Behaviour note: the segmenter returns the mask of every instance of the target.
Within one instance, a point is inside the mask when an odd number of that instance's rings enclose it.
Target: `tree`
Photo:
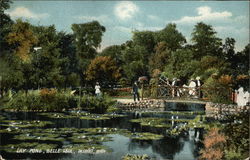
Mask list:
[[[165,70],[164,69],[164,68],[169,61],[169,59],[171,55],[171,53],[167,47],[167,43],[165,42],[159,42],[155,48],[156,52],[157,53],[152,54],[152,55],[149,60],[150,73],[152,73],[153,70],[158,69],[161,71]]]
[[[86,74],[86,79],[93,82],[96,81],[100,82],[104,84],[111,84],[117,81],[121,76],[119,67],[117,66],[115,61],[110,57],[106,56],[99,56],[94,59],[93,59],[87,69]]]
[[[62,64],[65,60],[61,55],[60,44],[59,46],[60,39],[54,25],[50,25],[52,26],[34,26],[33,29],[34,32],[38,38],[38,41],[37,46],[41,47],[42,49],[32,52],[32,62],[35,69],[35,73],[37,86],[56,87],[62,87],[64,83],[65,79],[65,78],[62,73],[62,69],[61,68]]]
[[[73,36],[74,34],[76,48],[76,52],[79,62],[78,60],[79,73],[83,81],[84,79],[84,74],[89,64],[91,59],[93,59],[96,55],[97,54],[96,49],[101,46],[100,45],[102,38],[102,36],[105,31],[105,27],[99,24],[99,22],[95,21],[91,22],[90,22],[82,24],[72,24]]]
[[[236,67],[237,74],[242,74],[249,75],[250,72],[249,65],[250,67],[249,63],[249,59],[250,47],[250,43],[246,45],[243,51],[237,53],[235,56],[234,60]]]
[[[234,58],[235,53],[234,48],[235,50],[235,42],[236,42],[234,38],[229,38],[228,36],[225,40],[225,44],[223,45],[223,49],[224,57],[227,61],[232,62]]]
[[[230,64],[228,63],[223,59],[219,58],[215,56],[205,56],[201,58],[201,60],[194,64],[194,67],[195,69],[193,74],[192,77],[196,77],[198,76],[205,80],[209,78],[210,76],[214,74],[219,75],[229,73],[230,69]]]
[[[185,80],[189,79],[195,70],[194,65],[193,66],[194,60],[193,53],[191,50],[187,49],[179,49],[178,51],[172,52],[170,57],[169,62],[166,66],[164,70],[164,74],[169,78],[173,78],[175,77],[180,78]]]
[[[191,39],[194,43],[195,54],[195,58],[199,60],[204,56],[208,55],[222,57],[222,51],[221,45],[222,47],[222,41],[220,38],[216,37],[216,33],[212,27],[211,25],[208,25],[202,22],[200,22],[196,24],[192,34],[192,39]]]
[[[11,26],[13,23],[13,22],[10,17],[10,16],[4,13],[5,10],[9,9],[10,6],[11,5],[9,4],[13,2],[9,0],[1,0],[0,3],[0,49],[1,51],[0,56],[2,56],[10,47],[11,49],[11,45],[9,45],[6,39],[6,37],[9,33],[11,30]]]
[[[60,49],[60,59],[62,59],[62,62],[60,66],[61,68],[62,74],[65,80],[64,82],[64,86],[65,88],[71,86],[75,87],[79,86],[80,77],[79,76],[77,73],[77,61],[76,52],[76,48],[74,44],[74,36],[71,34],[67,34],[63,32],[59,32],[58,34],[59,38],[59,42],[58,46]]]
[[[122,68],[127,79],[132,82],[133,81],[137,80],[140,76],[148,76],[148,58],[144,55],[148,53],[145,47],[128,43],[129,45],[125,47],[125,48],[122,53],[122,59],[124,63],[122,67]]]
[[[107,47],[99,54],[102,56],[110,56],[114,61],[115,59],[115,61],[118,66],[122,65],[123,61],[122,60],[122,47],[119,45],[114,45]]]
[[[23,22],[22,20],[18,19],[15,24],[12,25],[12,27],[11,31],[8,35],[7,38],[7,42],[15,47],[15,53],[22,61],[26,62],[30,60],[30,51],[33,46],[38,42],[37,38],[34,34],[31,28],[31,25],[27,22]]]
[[[177,24],[173,24],[169,23],[163,30],[156,32],[155,33],[155,38],[157,43],[160,42],[166,42],[168,47],[171,51],[174,51],[182,47],[182,45],[186,43],[186,40],[184,36],[177,30],[176,25]]]
[[[226,158],[231,160],[232,159],[245,159],[250,156],[249,155],[249,113],[242,112],[237,114],[227,116],[227,122],[228,122],[223,129],[223,134],[224,132],[227,137],[231,137],[227,139],[226,146],[227,151],[226,154],[230,154],[231,151],[231,154],[232,155],[226,155]],[[233,153],[239,153],[239,155],[232,154]],[[233,156],[238,156],[236,157],[231,157]]]
[[[124,65],[123,68],[125,74],[127,78],[130,82],[131,84],[133,81],[137,81],[139,77],[143,76],[148,75],[147,68],[145,64],[140,60],[136,61],[133,61],[127,65]]]
[[[154,36],[154,32],[150,31],[135,31],[134,30],[132,39],[134,44],[136,45],[143,46],[148,52],[150,55],[154,50],[155,44],[156,44]]]
[[[1,75],[0,86],[1,93],[2,95],[4,90],[5,92],[9,89],[11,89],[11,88],[16,90],[21,88],[24,79],[23,74],[20,70],[18,70],[14,67],[18,66],[15,64],[9,63],[8,59],[4,58],[0,58],[0,77]],[[17,63],[18,63],[18,61],[14,61]],[[14,62],[13,60],[12,62]]]

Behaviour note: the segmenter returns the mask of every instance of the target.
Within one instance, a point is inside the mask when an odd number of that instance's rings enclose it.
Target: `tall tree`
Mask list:
[[[134,30],[132,39],[134,43],[135,44],[141,46],[143,46],[148,52],[150,55],[154,50],[155,44],[156,44],[154,36],[154,32],[150,31],[135,31]]]
[[[195,58],[199,59],[198,60],[202,57],[207,55],[216,56],[222,57],[222,41],[220,38],[216,37],[216,32],[212,27],[211,25],[208,25],[202,22],[200,22],[196,24],[192,34],[192,39],[191,39],[194,43],[194,48]]]
[[[64,85],[65,89],[67,87],[74,87],[79,86],[79,82],[80,80],[77,71],[77,61],[76,52],[76,48],[74,44],[74,36],[71,34],[67,34],[64,32],[60,32],[58,33],[59,39],[59,46],[58,46],[60,49],[60,59],[62,59],[61,68],[63,77],[65,78]]]
[[[115,60],[118,66],[122,65],[123,61],[122,60],[122,46],[118,45],[113,45],[111,46],[110,46],[106,48],[102,51],[100,55],[103,56],[110,56],[111,58]]]
[[[33,52],[33,65],[35,66],[36,72],[36,81],[38,86],[55,87],[62,87],[62,86],[64,82],[64,76],[62,76],[62,71],[61,67],[64,60],[61,56],[61,52],[59,42],[60,42],[60,38],[57,33],[54,25],[50,25],[52,26],[34,26],[33,29],[34,32],[38,38],[38,41],[37,46],[42,48],[41,49]]]
[[[157,69],[161,71],[163,71],[165,66],[169,61],[170,55],[171,57],[171,53],[170,51],[167,47],[167,43],[165,42],[159,42],[155,48],[155,53],[150,57],[149,62],[150,69],[150,73],[152,73],[153,70]]]
[[[233,59],[235,55],[235,49],[234,51],[235,47],[235,42],[236,42],[234,38],[230,38],[228,37],[225,39],[225,43],[223,45],[223,49],[224,57],[227,61],[232,62]]]
[[[30,53],[31,49],[37,42],[37,38],[34,34],[31,28],[31,25],[27,22],[23,22],[22,20],[18,19],[15,24],[12,25],[12,28],[10,33],[8,34],[7,39],[7,40],[9,44],[14,46],[15,48],[15,54],[23,61],[29,61],[30,59]]]
[[[186,39],[185,38],[177,29],[176,24],[171,24],[170,22],[164,29],[159,31],[155,33],[155,38],[157,43],[160,42],[166,42],[168,47],[171,51],[174,51],[182,47],[182,45],[186,43]]]
[[[92,60],[86,72],[86,79],[93,82],[94,81],[98,81],[102,83],[102,84],[106,83],[107,84],[111,84],[117,81],[120,77],[121,76],[119,67],[117,66],[115,61],[110,57],[106,56],[99,56]]]
[[[122,60],[123,58],[124,63],[122,67],[124,73],[129,81],[131,82],[138,79],[138,77],[143,76],[148,76],[148,58],[144,55],[148,53],[145,47],[128,43],[128,45],[123,51]]]
[[[167,63],[165,68],[164,70],[164,74],[169,78],[173,78],[175,77],[180,78],[186,80],[190,78],[196,68],[194,68],[193,63],[195,63],[193,59],[194,59],[193,53],[192,50],[188,49],[180,49],[174,52],[171,52],[171,57],[170,55],[169,63]]]
[[[6,39],[6,37],[9,33],[11,30],[11,26],[13,23],[13,22],[10,17],[10,16],[4,13],[5,10],[9,9],[10,5],[13,2],[9,0],[1,0],[0,3],[0,49],[1,51],[0,56],[4,54],[11,46],[12,45],[9,45]]]
[[[250,43],[248,44],[247,44],[243,50],[244,51],[239,52],[235,55],[235,59],[234,59],[236,63],[237,69],[237,74],[242,74],[249,75],[250,71],[249,59],[250,47]]]
[[[102,40],[102,36],[105,31],[105,27],[99,24],[99,22],[96,21],[90,22],[82,24],[72,24],[73,36],[74,34],[76,49],[77,56],[79,60],[78,64],[79,66],[79,73],[83,81],[84,79],[85,72],[87,68],[87,67],[89,64],[91,59],[92,59],[96,56],[97,52],[97,48],[100,47],[100,44]]]

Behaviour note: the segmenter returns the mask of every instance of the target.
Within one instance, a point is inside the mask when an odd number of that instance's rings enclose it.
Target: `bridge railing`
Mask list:
[[[212,87],[214,88],[208,87],[186,87],[180,86],[162,85],[146,85],[142,87],[142,90],[141,94],[143,98],[173,98],[177,97],[182,98],[194,98],[206,100],[210,100],[210,99],[209,95],[212,93],[219,92],[223,92],[223,93],[226,97],[228,100],[232,100],[232,91],[234,91],[230,88],[222,88]]]

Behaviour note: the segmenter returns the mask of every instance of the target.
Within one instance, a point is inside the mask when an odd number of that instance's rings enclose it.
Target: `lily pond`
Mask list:
[[[192,160],[197,159],[199,151],[201,147],[201,141],[203,137],[203,129],[206,125],[204,106],[197,104],[192,104],[192,107],[196,106],[197,110],[175,111],[177,110],[156,112],[152,111],[146,111],[124,112],[104,114],[92,114],[80,111],[73,111],[57,113],[55,112],[13,112],[1,111],[0,120],[0,155],[6,159],[77,159],[81,160],[85,159],[102,160],[106,159],[113,160],[125,159],[124,156],[137,155],[144,155],[145,159],[149,159],[164,160],[169,159],[178,160]]]

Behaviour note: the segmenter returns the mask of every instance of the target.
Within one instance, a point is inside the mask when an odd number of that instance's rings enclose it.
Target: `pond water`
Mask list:
[[[202,139],[202,132],[198,135],[194,130],[186,127],[188,123],[196,118],[199,113],[200,116],[203,112],[184,111],[180,112],[175,111],[153,112],[131,112],[116,114],[99,115],[82,112],[52,113],[20,112],[2,112],[0,116],[1,123],[0,124],[0,154],[3,158],[10,159],[77,159],[81,160],[85,159],[102,160],[108,159],[111,160],[118,160],[127,154],[135,154],[139,155],[146,154],[154,159],[161,160],[173,159],[174,160],[192,160],[197,159],[198,153],[201,146],[199,139]],[[179,128],[186,128],[177,132],[176,132]]]

